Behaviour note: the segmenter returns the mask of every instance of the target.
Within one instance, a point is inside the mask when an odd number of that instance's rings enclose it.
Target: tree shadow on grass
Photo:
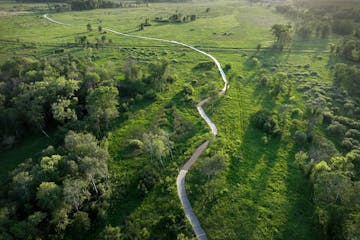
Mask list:
[[[313,190],[312,184],[299,167],[295,165],[293,161],[295,158],[295,153],[301,149],[293,145],[287,163],[289,173],[286,179],[287,184],[288,200],[290,204],[286,217],[287,221],[282,232],[284,239],[297,239],[302,240],[312,239],[316,240],[325,238],[322,236],[320,227],[315,224],[315,207],[312,200]]]

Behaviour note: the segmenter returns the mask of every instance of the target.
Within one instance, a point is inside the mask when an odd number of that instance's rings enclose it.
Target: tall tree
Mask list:
[[[118,108],[118,96],[119,94],[117,88],[108,86],[101,86],[89,92],[87,99],[87,103],[86,108],[89,114],[89,118],[90,124],[95,131],[96,134],[99,135],[103,134],[103,132],[109,128],[109,123],[119,115]]]
[[[280,50],[281,50],[290,42],[291,38],[291,29],[292,29],[291,25],[277,24],[276,24],[271,27],[272,34],[274,35],[275,39],[275,43]]]
[[[90,197],[90,194],[87,189],[87,185],[86,182],[80,179],[67,179],[62,183],[64,184],[63,195],[65,203],[69,204],[70,205],[78,211],[79,211],[79,208],[84,201]]]
[[[61,195],[62,191],[61,189],[56,183],[52,182],[42,182],[38,188],[37,190],[36,197],[38,201],[38,205],[42,208],[46,210],[52,210],[56,208],[61,201]]]

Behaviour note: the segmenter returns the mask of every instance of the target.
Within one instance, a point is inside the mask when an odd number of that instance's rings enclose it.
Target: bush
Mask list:
[[[328,126],[327,130],[329,134],[330,135],[336,137],[342,137],[344,134],[346,130],[346,127],[338,122],[333,122],[332,124]]]
[[[254,114],[252,118],[252,120],[257,128],[258,128],[264,131],[265,133],[277,136],[280,136],[282,133],[278,125],[278,117],[276,113],[270,112],[266,110],[260,110]]]
[[[224,72],[228,73],[227,72],[231,69],[231,64],[226,64],[224,68]]]
[[[215,63],[211,61],[206,61],[208,62],[201,62],[196,66],[193,68],[196,70],[211,70],[215,65]]]
[[[151,100],[152,100],[156,98],[156,93],[153,89],[149,89],[149,91],[148,89],[144,95],[145,98]]]
[[[191,85],[186,84],[183,88],[183,89],[182,91],[185,96],[188,95],[190,96],[193,95],[194,90]]]
[[[264,87],[268,86],[269,82],[270,82],[267,76],[265,75],[261,75],[259,78],[259,82],[260,86]]]
[[[247,60],[249,61],[247,61],[249,66],[252,67],[257,67],[261,65],[261,62],[257,59],[259,58],[253,57],[252,57]]]

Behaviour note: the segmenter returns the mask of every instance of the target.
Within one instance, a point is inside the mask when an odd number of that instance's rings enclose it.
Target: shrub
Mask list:
[[[135,98],[136,101],[139,102],[143,100],[143,96],[141,94],[137,94]]]
[[[186,84],[183,88],[183,89],[182,91],[185,96],[187,95],[191,95],[189,96],[193,95],[194,90],[191,85]]]
[[[152,100],[156,98],[156,93],[153,89],[149,89],[149,91],[148,89],[144,95],[145,98],[151,100]]]
[[[196,66],[193,68],[196,70],[211,70],[215,65],[215,63],[211,61],[206,61],[208,62],[201,62]]]
[[[268,76],[262,75],[260,78],[260,86],[263,86],[264,87],[268,85],[269,81],[267,77]]]
[[[261,139],[262,143],[264,144],[268,144],[268,137],[267,136],[263,136]]]
[[[224,68],[224,71],[227,72],[231,69],[231,64],[226,64]]]

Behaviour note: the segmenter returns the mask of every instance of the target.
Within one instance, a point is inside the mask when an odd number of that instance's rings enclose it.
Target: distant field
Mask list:
[[[305,42],[295,38],[292,45],[294,50],[280,53],[267,50],[255,51],[258,44],[265,48],[271,47],[273,40],[270,29],[273,24],[290,22],[286,18],[278,14],[270,7],[239,1],[196,2],[192,3],[166,4],[151,4],[147,7],[57,13],[49,14],[52,18],[71,25],[71,27],[53,24],[44,19],[38,10],[22,15],[10,14],[0,14],[0,62],[17,55],[53,56],[56,49],[64,49],[64,55],[68,53],[83,55],[91,53],[97,57],[96,61],[104,64],[110,59],[118,64],[114,69],[120,68],[129,56],[136,58],[140,63],[150,62],[153,58],[170,60],[172,69],[179,77],[175,84],[155,102],[133,107],[128,115],[118,121],[117,126],[110,134],[109,145],[111,156],[110,169],[112,181],[115,187],[109,217],[105,224],[119,225],[126,229],[130,225],[124,221],[131,218],[142,220],[133,224],[136,229],[149,229],[151,238],[156,231],[161,231],[161,219],[166,214],[161,207],[164,202],[180,206],[176,193],[175,183],[177,172],[171,172],[161,180],[171,182],[169,189],[155,189],[144,197],[139,197],[136,183],[131,182],[135,175],[142,167],[146,159],[127,156],[122,143],[135,136],[139,130],[151,129],[151,124],[163,116],[167,105],[171,103],[175,105],[179,114],[194,125],[194,133],[176,144],[177,148],[175,164],[181,166],[200,142],[205,139],[208,130],[205,124],[197,114],[195,105],[182,104],[179,94],[184,84],[196,79],[199,83],[195,87],[195,100],[206,97],[205,86],[212,82],[220,88],[222,82],[214,69],[207,74],[193,70],[197,63],[208,59],[198,54],[172,45],[119,36],[108,33],[104,34],[113,41],[100,50],[84,49],[80,46],[69,47],[77,37],[86,35],[91,42],[102,35],[96,30],[99,25],[132,34],[180,41],[200,48],[214,55],[223,65],[230,64],[231,68],[228,74],[230,81],[229,92],[205,108],[219,129],[220,140],[225,142],[227,147],[221,150],[229,156],[228,162],[229,166],[215,181],[216,200],[209,202],[204,193],[204,177],[199,170],[202,160],[197,163],[189,173],[187,186],[194,209],[210,239],[320,239],[319,231],[313,224],[313,206],[310,200],[312,189],[302,172],[293,165],[294,155],[297,149],[291,136],[286,134],[280,141],[270,139],[267,145],[262,142],[263,134],[250,124],[250,116],[261,108],[272,110],[282,103],[288,103],[289,99],[268,99],[265,92],[258,88],[253,76],[264,69],[268,71],[276,65],[277,70],[292,73],[316,71],[321,81],[330,81],[330,65],[337,61],[329,56],[327,44],[337,41],[336,35],[324,40],[312,39]],[[24,141],[19,149],[8,150],[0,153],[0,164],[5,164],[0,173],[1,179],[23,159],[30,157],[49,142],[42,136],[36,136],[32,142]],[[196,14],[197,20],[189,23],[173,24],[162,24],[154,22],[155,17],[167,18],[177,11],[185,15]],[[294,107],[303,108],[303,98],[298,92],[291,101]],[[263,65],[256,67],[248,67],[248,60],[254,53]],[[138,25],[148,18],[152,25],[138,32]],[[0,11],[8,11],[13,3],[0,3]],[[125,180],[130,182],[126,190],[115,184]],[[105,223],[101,223],[94,231],[93,240]],[[94,30],[89,33],[85,27],[89,22]],[[306,64],[310,64],[310,70],[303,70]],[[123,196],[128,196],[127,202],[123,200]]]

